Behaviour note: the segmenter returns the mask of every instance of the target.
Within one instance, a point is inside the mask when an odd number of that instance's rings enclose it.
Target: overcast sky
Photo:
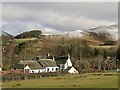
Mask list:
[[[4,2],[2,5],[2,17],[3,21],[2,26],[3,30],[7,31],[8,32],[13,35],[16,35],[24,31],[32,29],[39,29],[44,33],[52,33],[52,34],[56,33],[60,33],[73,30],[80,29],[86,29],[98,26],[105,25],[117,24],[118,16],[118,3],[116,2],[83,2],[65,2],[55,2],[57,3],[51,2],[17,2],[19,3],[11,2]]]

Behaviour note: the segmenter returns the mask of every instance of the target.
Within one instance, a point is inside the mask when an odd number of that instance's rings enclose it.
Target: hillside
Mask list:
[[[107,25],[109,26],[105,25],[107,26],[101,26],[85,30],[74,30],[66,32],[62,33],[64,34],[58,35],[65,38],[77,38],[84,39],[88,41],[90,45],[98,45],[103,44],[109,41],[117,41],[118,37],[118,25]],[[48,36],[53,36],[54,39],[54,35],[51,34],[51,35]],[[47,38],[48,34],[47,34],[43,34],[46,35]]]
[[[5,31],[2,31],[2,36],[10,37],[14,37],[13,36]]]
[[[109,38],[109,39],[116,40],[118,39],[118,25],[107,25],[109,26],[105,25],[107,26],[103,25],[105,26],[101,26],[89,29],[87,30],[93,33],[97,33],[98,35],[102,35]]]
[[[40,38],[42,33],[41,31],[37,30],[34,30],[30,31],[24,32],[14,37],[17,39],[24,38]]]
[[[1,35],[2,41],[2,42],[3,47],[5,45],[9,45],[10,41],[12,41],[14,38],[15,37],[10,34],[4,31],[2,31],[2,37]]]
[[[80,30],[72,31],[68,33],[66,33],[60,36],[61,35],[48,35],[43,37],[41,34],[42,34],[42,32],[37,30],[38,31],[34,30],[34,31],[25,32],[15,36],[15,39],[11,39],[6,42],[8,43],[3,43],[4,52],[3,53],[3,61],[4,69],[8,69],[12,64],[20,60],[35,60],[36,56],[40,56],[41,58],[45,58],[45,57],[48,53],[51,55],[60,56],[64,56],[68,54],[68,52],[71,56],[72,62],[75,63],[76,61],[77,60],[81,58],[79,57],[86,58],[91,58],[98,57],[99,59],[100,55],[102,58],[104,54],[104,52],[106,52],[105,56],[109,56],[114,57],[117,48],[116,45],[113,45],[99,46],[100,44],[104,45],[105,42],[113,39],[111,39],[104,34],[98,34],[94,32],[84,31]],[[7,41],[6,40],[4,37],[3,40]],[[111,51],[112,49],[112,53]],[[73,37],[70,37],[71,36]],[[80,37],[77,37],[78,36]],[[58,37],[60,38],[57,38]]]

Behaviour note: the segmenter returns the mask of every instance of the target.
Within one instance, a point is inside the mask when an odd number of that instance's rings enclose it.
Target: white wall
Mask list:
[[[45,72],[45,69],[39,69],[35,70],[29,70],[29,73],[41,73]]]
[[[23,69],[30,69],[28,65]]]
[[[77,73],[78,75],[78,71],[73,67],[67,72],[72,73]]]
[[[33,70],[29,69],[29,73],[37,73],[50,72],[56,72],[56,69],[59,70],[59,67],[46,67],[45,69],[41,69]],[[49,68],[49,72],[48,70]]]
[[[69,57],[65,64],[64,69],[66,69],[68,67],[72,67],[72,63]]]
[[[45,70],[45,72],[56,72],[56,69],[59,70],[59,67],[46,67]],[[48,69],[49,69],[49,70],[48,71]]]
[[[27,65],[25,68],[25,70],[29,70],[29,73],[40,73],[45,72],[45,69],[33,69],[35,70],[29,69],[31,68]]]
[[[2,68],[0,66],[0,71],[2,71]]]
[[[25,67],[25,70],[29,70],[29,73],[37,73],[50,72],[56,72],[56,69],[59,70],[59,67],[45,67],[45,69],[36,69],[34,70],[30,69],[28,65]],[[48,70],[49,68],[49,72]]]

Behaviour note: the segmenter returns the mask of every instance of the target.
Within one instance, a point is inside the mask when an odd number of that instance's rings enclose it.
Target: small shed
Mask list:
[[[67,73],[78,74],[79,73],[77,69],[76,68],[72,66],[73,67],[68,67],[65,71],[69,72]]]
[[[45,69],[36,61],[19,61],[19,62],[15,64],[10,68],[13,70],[25,70],[26,73],[38,73],[45,72]]]
[[[26,72],[33,73],[38,73],[45,72],[45,69],[36,61],[25,61],[25,68],[24,68]],[[23,65],[24,65],[24,61],[20,61]]]

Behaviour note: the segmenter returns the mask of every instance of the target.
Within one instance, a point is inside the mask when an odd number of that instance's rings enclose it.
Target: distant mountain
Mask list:
[[[74,37],[82,37],[84,33],[84,31],[82,30],[74,30],[72,31],[66,32],[65,35],[73,38]]]
[[[118,38],[118,25],[110,25],[106,26],[102,26],[94,28],[87,30],[90,32],[95,33],[102,36],[104,35],[104,36],[109,38],[113,40],[117,40]]]
[[[60,34],[60,36],[70,38],[78,38],[76,37],[87,40],[89,43],[89,44],[94,45],[101,45],[109,41],[109,42],[114,41],[116,42],[118,39],[118,25],[107,25],[105,26],[101,26],[85,30],[74,30],[66,32],[62,34]],[[48,34],[43,34],[47,36]],[[52,35],[51,33],[51,35],[49,34],[51,37]],[[59,36],[58,34],[57,36]]]
[[[4,31],[2,31],[2,36],[13,37],[12,35]]]
[[[113,40],[114,41],[115,39],[115,42],[118,38],[118,25],[107,25],[109,26],[105,25],[107,26],[101,26],[89,29],[85,30],[74,30],[63,33],[62,35],[66,37],[74,38],[78,37],[83,38],[85,39],[86,37],[90,39],[89,37],[92,37],[102,41],[103,40]]]

